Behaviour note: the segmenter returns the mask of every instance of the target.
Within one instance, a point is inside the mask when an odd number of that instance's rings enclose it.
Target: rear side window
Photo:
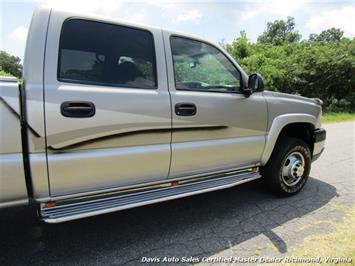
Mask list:
[[[146,31],[122,26],[78,19],[72,19],[64,23],[61,35],[58,68],[58,80],[68,82],[113,86],[117,86],[149,89],[157,87],[155,53],[152,33]]]

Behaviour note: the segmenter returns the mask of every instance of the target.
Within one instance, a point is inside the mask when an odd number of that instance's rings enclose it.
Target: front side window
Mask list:
[[[208,44],[201,42],[180,37],[171,37],[171,44],[173,59],[176,89],[189,90],[228,92],[233,92],[240,91],[241,77],[240,73],[231,62],[227,59],[225,55],[216,48]]]
[[[157,88],[156,75],[155,53],[152,34],[147,31],[116,25],[77,19],[73,19],[65,22],[63,26],[60,43],[58,78],[60,81],[113,86],[118,86],[140,88]]]

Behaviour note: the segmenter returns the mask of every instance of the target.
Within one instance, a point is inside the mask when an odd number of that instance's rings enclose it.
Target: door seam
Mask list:
[[[162,28],[161,30],[161,34],[163,43],[164,53],[164,59],[165,63],[166,75],[167,87],[169,96],[170,104],[170,147],[170,158],[168,170],[167,178],[168,180],[170,175],[172,163],[172,155],[173,157],[172,151],[172,147],[173,129],[173,114],[172,101],[169,84],[170,84],[169,81],[168,66],[167,57],[166,45],[165,41],[164,32]]]

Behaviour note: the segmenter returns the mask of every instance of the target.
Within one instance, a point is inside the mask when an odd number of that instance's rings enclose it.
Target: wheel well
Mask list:
[[[284,136],[297,138],[303,140],[308,146],[311,152],[312,155],[313,151],[313,140],[312,131],[314,130],[314,126],[312,124],[308,123],[293,123],[285,126],[281,131],[278,138],[277,142]]]

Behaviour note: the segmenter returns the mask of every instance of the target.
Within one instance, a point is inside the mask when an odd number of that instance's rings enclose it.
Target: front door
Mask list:
[[[144,182],[158,181],[167,178],[170,160],[171,122],[171,110],[166,78],[164,51],[160,30],[151,30],[77,18],[72,19],[65,17],[65,13],[52,13],[48,31],[45,70],[45,107],[46,135],[50,192],[52,196],[112,189]]]
[[[213,171],[220,171],[256,165],[259,161],[264,147],[267,124],[267,106],[262,93],[256,93],[248,97],[241,93],[245,76],[233,61],[220,50],[211,44],[204,41],[182,37],[165,32],[164,35],[168,59],[169,86],[172,102],[173,133],[172,138],[172,158],[170,174],[171,178],[207,173]]]

